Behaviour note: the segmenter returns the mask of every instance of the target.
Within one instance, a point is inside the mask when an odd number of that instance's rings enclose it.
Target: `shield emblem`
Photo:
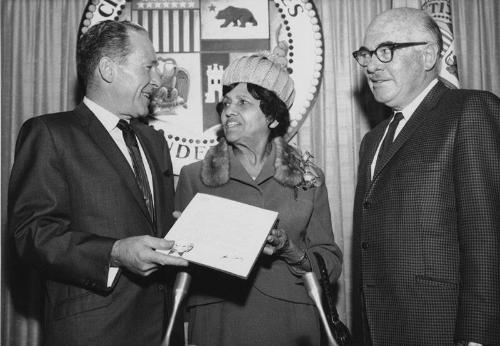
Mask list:
[[[288,139],[292,138],[304,121],[316,98],[322,80],[324,50],[321,25],[313,2],[308,0],[250,0],[89,0],[84,11],[79,33],[83,33],[92,25],[104,20],[129,20],[146,28],[157,53],[161,75],[161,86],[152,101],[152,126],[163,131],[170,148],[175,174],[178,174],[183,165],[202,159],[210,146],[215,145],[220,127],[216,106],[222,97],[222,75],[226,66],[235,58],[276,47],[279,42],[284,41],[288,44],[287,59],[287,68],[295,84],[296,94],[294,103],[290,110],[291,125],[287,134]]]

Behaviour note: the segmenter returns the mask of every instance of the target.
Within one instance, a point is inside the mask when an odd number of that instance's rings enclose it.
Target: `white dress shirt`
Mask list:
[[[117,126],[120,118],[86,97],[84,97],[83,102],[95,115],[110,135],[126,159],[133,172],[133,164],[132,159],[125,142],[122,131]],[[151,170],[139,138],[137,138],[142,159],[145,169],[152,197],[154,202],[154,193],[152,181],[152,175]],[[108,279],[107,286],[110,288],[118,271],[118,267],[110,267],[108,274]]]

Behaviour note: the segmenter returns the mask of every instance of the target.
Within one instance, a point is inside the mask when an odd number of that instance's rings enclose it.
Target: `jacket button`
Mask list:
[[[364,250],[368,249],[369,245],[368,246],[368,242],[364,241],[361,243],[361,248]]]
[[[363,208],[365,209],[369,209],[371,205],[372,204],[368,201],[364,201],[363,204]]]

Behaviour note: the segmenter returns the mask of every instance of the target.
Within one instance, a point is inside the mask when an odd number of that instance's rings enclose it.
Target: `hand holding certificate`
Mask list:
[[[168,255],[180,256],[189,261],[229,273],[246,279],[264,245],[266,238],[277,219],[279,213],[231,200],[206,194],[198,193],[194,197],[165,237],[165,239],[176,241]]]

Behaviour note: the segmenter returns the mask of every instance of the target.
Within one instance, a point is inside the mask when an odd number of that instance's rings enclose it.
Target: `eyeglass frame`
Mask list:
[[[363,67],[367,67],[368,63],[364,66],[358,59],[358,54],[363,51],[369,54],[371,60],[374,54],[380,62],[384,63],[388,63],[392,61],[394,56],[394,51],[398,49],[415,46],[427,44],[431,42],[426,42],[420,41],[422,42],[409,42],[401,43],[385,42],[378,45],[375,49],[371,51],[363,47],[351,53],[356,61],[357,61],[359,65]],[[386,47],[390,49],[391,54],[389,60],[385,61],[382,60],[377,53],[377,50],[382,47]]]

